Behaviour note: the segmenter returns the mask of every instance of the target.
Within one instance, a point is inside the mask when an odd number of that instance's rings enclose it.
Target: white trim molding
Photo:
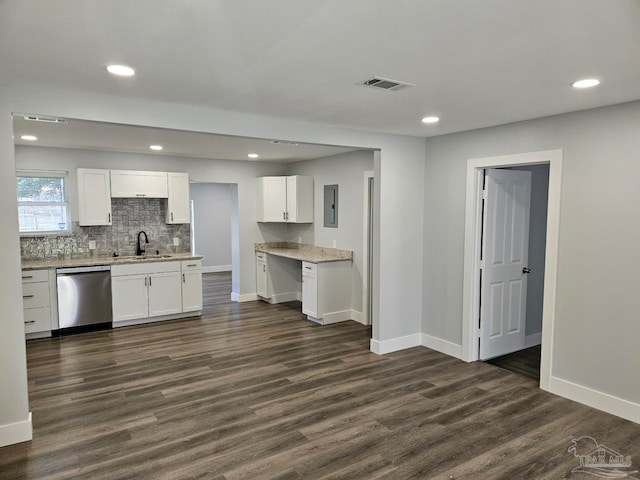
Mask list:
[[[422,346],[421,339],[422,341],[422,334],[419,333],[415,334],[405,336],[393,338],[388,340],[379,341],[372,339],[370,341],[370,351],[377,354],[381,355],[418,346]]]
[[[240,294],[233,292],[231,292],[231,301],[236,302],[241,302],[256,301],[259,299],[258,295],[254,293],[250,294]]]
[[[462,346],[446,340],[436,337],[422,333],[422,340],[421,344],[425,347],[445,354],[456,358],[461,359],[462,355]]]
[[[322,320],[322,325],[327,325],[351,320],[352,314],[351,316],[352,310],[344,310],[335,312],[325,313]]]
[[[27,419],[23,421],[4,425],[0,425],[0,447],[32,440],[33,436],[32,419],[32,414],[30,411]]]
[[[636,423],[640,423],[640,404],[634,403],[591,388],[576,384],[572,382],[553,376],[549,378],[549,386],[548,391],[561,396],[596,409],[627,419]]]
[[[366,318],[364,312],[357,311],[352,309],[350,315],[350,319],[355,321],[363,325],[366,325]]]
[[[220,265],[216,266],[203,266],[202,269],[202,273],[212,273],[223,272],[232,271],[232,265]]]

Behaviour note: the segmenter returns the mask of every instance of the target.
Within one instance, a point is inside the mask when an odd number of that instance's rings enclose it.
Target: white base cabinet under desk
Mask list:
[[[302,311],[308,319],[324,325],[351,319],[351,270],[352,264],[351,260],[318,263],[302,262]]]

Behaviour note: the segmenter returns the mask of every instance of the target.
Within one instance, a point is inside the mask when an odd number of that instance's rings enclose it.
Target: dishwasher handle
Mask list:
[[[95,266],[76,267],[64,268],[60,268],[56,269],[56,273],[58,276],[65,275],[84,273],[89,273],[111,271],[111,265],[97,265]]]

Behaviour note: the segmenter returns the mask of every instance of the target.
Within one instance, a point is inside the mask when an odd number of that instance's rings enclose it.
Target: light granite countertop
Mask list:
[[[319,263],[341,261],[352,261],[354,253],[350,250],[344,250],[335,248],[321,247],[312,245],[289,242],[269,242],[267,243],[259,243],[255,244],[255,251],[311,263]]]
[[[71,257],[67,258],[22,260],[22,269],[27,270],[57,268],[79,267],[103,265],[113,265],[139,263],[181,261],[186,260],[203,259],[201,255],[193,255],[189,253],[182,253],[180,254],[166,254],[154,255],[113,257],[109,256],[96,256],[98,257],[84,256],[75,258]]]

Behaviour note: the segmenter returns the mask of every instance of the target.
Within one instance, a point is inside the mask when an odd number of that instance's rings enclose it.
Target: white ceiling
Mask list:
[[[207,0],[180,2],[168,0],[70,0],[50,2],[39,0],[2,0],[0,4],[0,84],[34,84],[204,106],[345,127],[418,136],[431,136],[640,99],[640,2],[636,0],[383,0]],[[355,85],[373,75],[414,83],[414,87],[395,92],[380,91]],[[135,78],[113,78],[102,67],[110,63],[124,63],[138,69]],[[580,91],[570,88],[571,81],[586,77],[598,77],[603,83],[595,89]],[[429,113],[442,117],[439,125],[422,125],[420,119]]]
[[[357,150],[353,148],[310,144],[273,144],[274,139],[259,139],[163,129],[70,119],[65,124],[26,120],[23,115],[13,114],[14,144],[19,145],[97,150],[216,159],[286,163],[330,156]],[[32,135],[38,137],[36,142],[21,140],[21,135]],[[156,152],[149,149],[149,145],[163,145],[162,151]],[[260,156],[256,159],[248,158],[248,153],[256,153]]]

